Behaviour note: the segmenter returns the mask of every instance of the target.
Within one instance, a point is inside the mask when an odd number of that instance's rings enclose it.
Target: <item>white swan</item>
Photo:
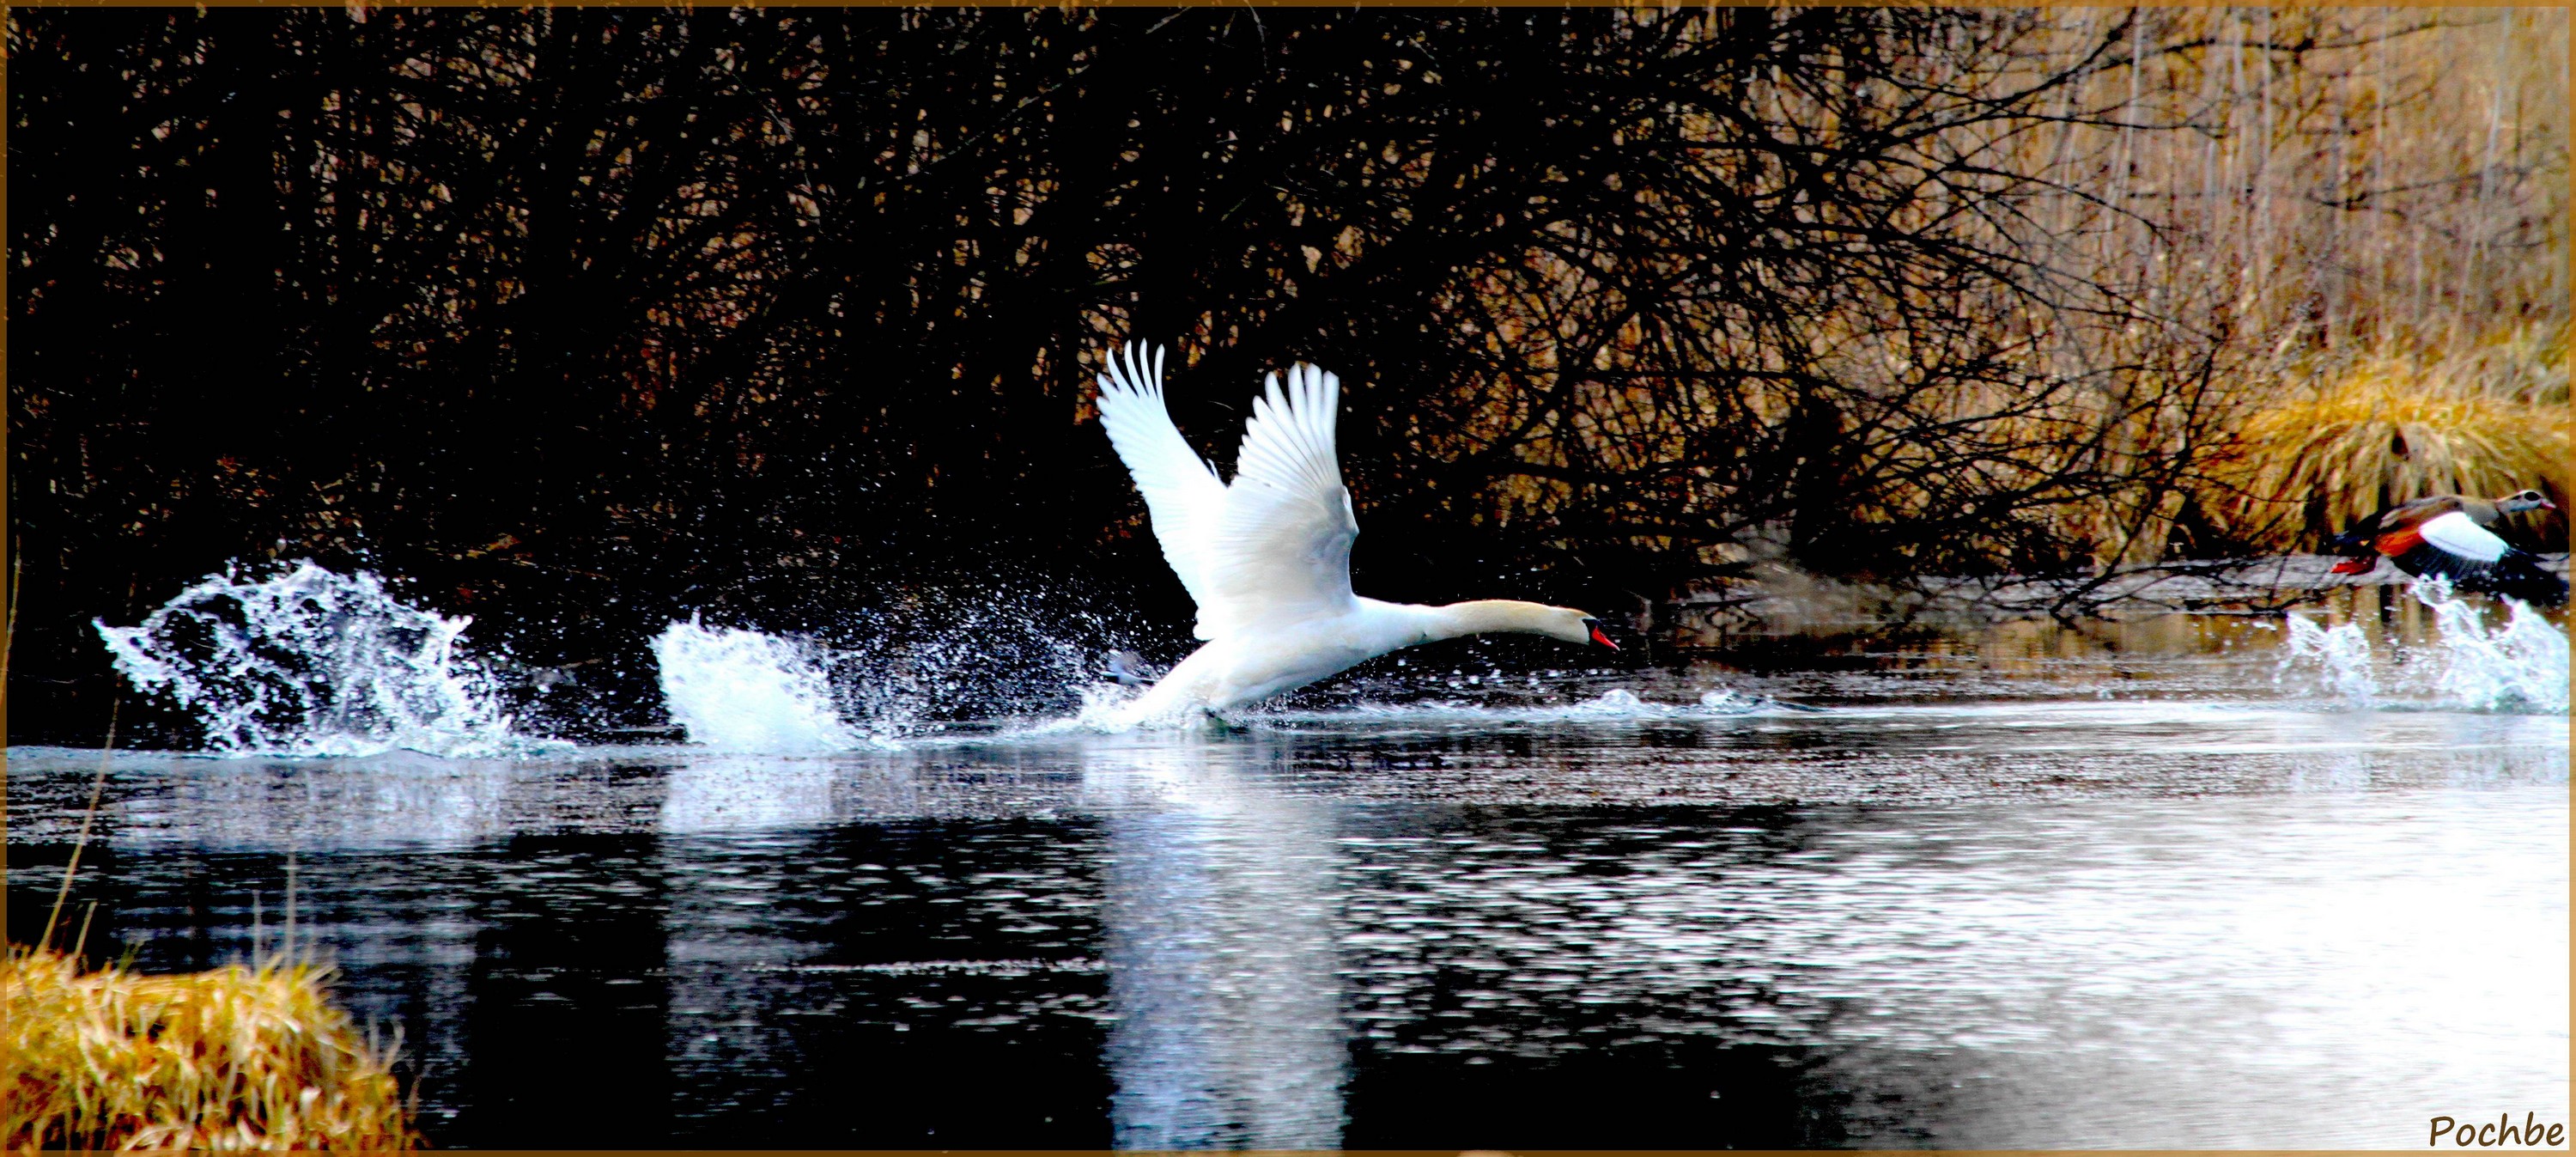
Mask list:
[[[1167,413],[1162,386],[1163,351],[1155,350],[1149,367],[1132,345],[1112,353],[1097,388],[1100,419],[1147,505],[1153,529],[1168,562],[1198,606],[1197,637],[1207,641],[1138,699],[1126,713],[1133,720],[1151,719],[1195,708],[1218,712],[1305,685],[1400,648],[1485,632],[1520,632],[1617,649],[1594,618],[1579,610],[1511,600],[1480,600],[1437,606],[1391,603],[1353,595],[1347,563],[1358,526],[1335,457],[1339,379],[1310,365],[1267,376],[1265,393],[1255,399],[1230,486],[1186,445]]]

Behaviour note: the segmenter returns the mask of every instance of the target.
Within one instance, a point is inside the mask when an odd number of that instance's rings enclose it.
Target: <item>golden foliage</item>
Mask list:
[[[9,1149],[403,1150],[417,1147],[390,1065],[392,1049],[374,1047],[326,994],[327,968],[282,959],[185,975],[146,976],[118,967],[84,971],[77,956],[49,949],[12,946],[0,964],[0,1144]]]

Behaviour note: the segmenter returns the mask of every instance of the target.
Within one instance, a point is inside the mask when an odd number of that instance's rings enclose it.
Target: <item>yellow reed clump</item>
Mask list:
[[[2332,531],[2393,503],[2445,492],[2489,498],[2536,486],[2564,502],[2575,479],[2563,348],[2527,351],[2525,357],[2500,356],[2496,349],[2431,361],[2394,356],[2362,357],[2291,388],[2284,397],[2250,412],[2218,474],[2235,491],[2229,500],[2215,505],[2251,537],[2287,547],[2304,534]]]
[[[282,960],[190,974],[147,976],[117,966],[85,971],[73,954],[12,945],[0,965],[0,1148],[31,1152],[39,1148],[397,1150],[417,1147],[391,1066],[392,1049],[374,1047],[326,994],[327,968]]]

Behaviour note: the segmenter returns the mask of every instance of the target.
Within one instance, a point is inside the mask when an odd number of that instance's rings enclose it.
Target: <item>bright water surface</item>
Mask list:
[[[360,1017],[401,1031],[430,1137],[441,1146],[1010,1147],[2383,1147],[2421,1144],[2429,1117],[2568,1119],[2568,738],[2562,634],[2552,703],[2505,697],[2427,622],[2409,636],[2180,618],[2081,631],[2026,626],[1756,675],[1722,667],[1617,676],[1378,667],[1224,732],[1100,734],[1061,724],[926,733],[810,755],[721,754],[680,745],[531,749],[513,757],[222,758],[119,752],[73,897],[99,902],[89,942],[155,969],[207,967],[277,940],[291,890],[297,941],[335,960]],[[25,940],[43,920],[100,760],[95,751],[18,748],[9,757],[11,934]]]

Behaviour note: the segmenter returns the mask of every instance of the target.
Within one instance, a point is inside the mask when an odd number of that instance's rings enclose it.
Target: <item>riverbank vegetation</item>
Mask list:
[[[9,1061],[0,1076],[0,1149],[31,1152],[42,1149],[246,1150],[402,1150],[417,1147],[391,1066],[392,1049],[367,1040],[327,995],[327,969],[282,957],[198,973],[147,976],[117,965],[91,969],[75,953],[12,944],[0,962],[0,1053]]]
[[[446,612],[477,611],[530,664],[619,654],[694,609],[787,629],[955,575],[1040,574],[1179,632],[1189,619],[1086,401],[1101,351],[1126,337],[1176,343],[1175,417],[1221,463],[1259,370],[1310,358],[1350,381],[1341,439],[1363,526],[1357,576],[1376,595],[1440,600],[1510,586],[1607,608],[1650,603],[1771,565],[1885,585],[1938,575],[2057,574],[2307,547],[2356,511],[2423,487],[2567,489],[2566,12],[2534,9],[900,10],[374,10],[12,9],[12,502],[30,590],[19,702],[74,734],[103,714],[106,669],[89,619],[126,622],[226,560],[305,557],[384,570]],[[2556,519],[2508,528],[2532,546],[2564,548]]]

